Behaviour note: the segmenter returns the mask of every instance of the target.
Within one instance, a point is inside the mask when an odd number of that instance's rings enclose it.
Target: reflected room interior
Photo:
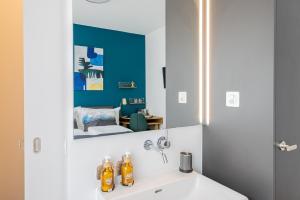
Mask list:
[[[118,0],[107,3],[86,3],[85,1],[73,0],[73,26],[74,64],[73,68],[74,86],[74,139],[78,139],[145,131],[150,130],[158,130],[166,128],[166,62],[165,53],[166,49],[165,32],[165,0]]]

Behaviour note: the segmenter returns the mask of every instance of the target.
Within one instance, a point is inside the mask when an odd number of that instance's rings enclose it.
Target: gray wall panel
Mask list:
[[[204,174],[242,193],[255,200],[272,200],[274,191],[273,170],[274,112],[274,10],[275,5],[274,0],[211,0],[212,4],[212,76],[211,89],[212,93],[211,108],[211,125],[204,128]],[[229,108],[225,106],[225,91],[240,91],[240,108]]]
[[[167,116],[167,127],[170,128],[195,125],[199,124],[198,109],[199,100],[198,95],[199,86],[198,77],[198,48],[197,7],[194,0],[166,0],[166,54],[167,84],[166,98],[167,102],[166,110]],[[187,104],[178,104],[178,91],[187,91]]]
[[[276,141],[279,142],[284,139],[289,145],[296,144],[300,144],[299,124],[300,120],[300,108],[299,104],[300,100],[300,94],[299,90],[300,84],[300,39],[300,0],[277,0],[276,33],[276,41],[275,80],[275,92],[276,98],[275,103],[276,123]],[[300,184],[300,151],[298,150],[289,153],[277,151],[276,152],[276,200],[300,200],[300,192],[299,188]]]

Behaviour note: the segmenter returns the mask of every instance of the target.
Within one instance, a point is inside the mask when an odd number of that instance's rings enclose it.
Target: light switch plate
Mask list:
[[[179,92],[178,95],[178,103],[182,104],[186,104],[187,102],[187,92]]]
[[[226,92],[226,106],[229,107],[233,107],[237,108],[240,107],[240,93],[238,92]]]

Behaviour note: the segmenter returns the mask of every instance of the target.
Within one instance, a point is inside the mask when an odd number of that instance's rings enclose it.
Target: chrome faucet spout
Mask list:
[[[157,146],[155,145],[154,144],[151,140],[146,140],[144,143],[144,149],[147,150],[154,150],[160,153],[162,157],[163,163],[166,164],[168,163],[168,159],[166,154],[164,153],[164,149],[166,149],[170,148],[170,143],[165,137],[161,137],[161,139],[160,137],[157,143]]]
[[[163,150],[160,151],[163,161],[163,163],[166,164],[168,163],[168,160],[167,156],[163,151]]]

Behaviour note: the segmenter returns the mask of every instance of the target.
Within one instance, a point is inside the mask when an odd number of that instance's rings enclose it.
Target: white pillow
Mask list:
[[[114,109],[116,118],[116,122],[118,126],[120,124],[119,120],[120,116],[119,117],[121,108],[119,107],[115,108]]]
[[[119,123],[120,113],[121,107],[113,108],[88,108],[80,107],[84,110],[92,110],[105,111],[109,111],[114,110],[115,114],[116,121],[117,125],[121,124]]]
[[[75,109],[74,111],[74,115],[77,125],[78,129],[84,130],[84,125],[82,121],[80,120],[80,116],[82,112],[83,112],[82,107],[77,107],[76,111]]]
[[[83,122],[84,118],[89,117],[97,116],[98,115],[102,115],[113,116],[115,119],[117,124],[119,125],[119,116],[120,108],[110,109],[98,109],[88,108],[80,107],[82,108],[77,108],[77,110],[75,116],[78,128],[79,129],[84,130],[84,124]]]
[[[80,111],[81,107],[82,106],[77,106],[79,107],[75,107],[73,110],[73,115],[74,123],[76,123],[77,125],[78,128],[77,118],[78,118],[78,112]]]

